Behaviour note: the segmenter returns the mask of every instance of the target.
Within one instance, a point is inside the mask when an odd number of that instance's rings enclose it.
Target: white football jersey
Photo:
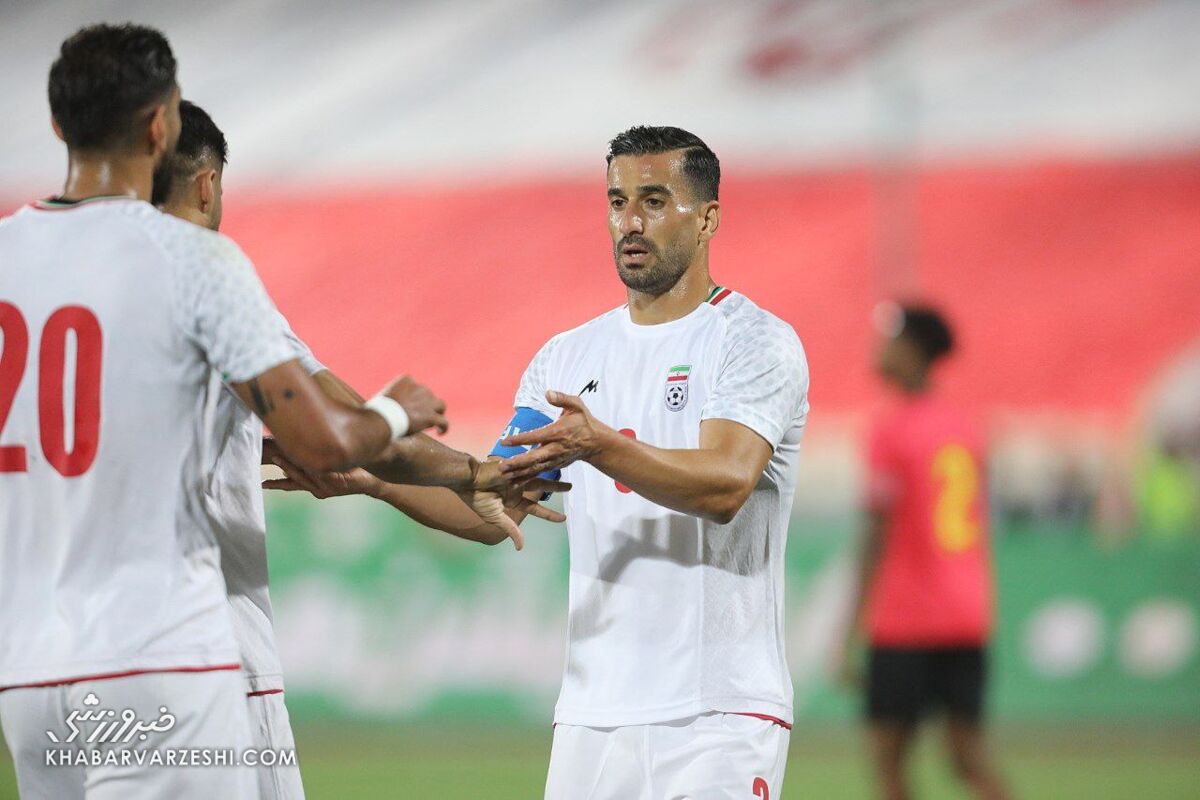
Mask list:
[[[625,306],[551,339],[534,358],[523,377],[514,405],[534,408],[555,419],[559,413],[543,397],[548,388],[579,395],[597,419],[631,437],[661,448],[697,448],[703,419],[728,419],[753,429],[773,447],[773,454],[756,488],[732,522],[722,525],[667,509],[637,495],[582,461],[565,468],[563,479],[575,485],[565,498],[570,555],[568,643],[564,680],[555,715],[556,723],[601,727],[646,724],[680,719],[711,711],[761,714],[792,722],[792,690],[783,643],[784,550],[794,492],[798,447],[807,414],[808,369],[801,343],[791,327],[738,294],[720,288],[688,316],[661,325],[636,325]]]
[[[262,421],[227,387],[217,401],[214,430],[215,442],[210,484],[206,493],[207,511],[221,549],[221,564],[248,693],[269,692],[283,689],[282,671],[273,629],[268,583],[268,564],[261,467],[263,428]],[[294,334],[281,314],[279,319],[292,349],[292,354],[311,375],[324,369],[307,346]]]
[[[145,201],[109,197],[71,205],[35,204],[0,222],[0,446],[0,688],[160,670],[187,671],[236,667],[241,659],[233,635],[215,537],[204,507],[215,409],[226,381],[242,382],[294,357],[276,312],[249,260],[228,237],[163,214]]]

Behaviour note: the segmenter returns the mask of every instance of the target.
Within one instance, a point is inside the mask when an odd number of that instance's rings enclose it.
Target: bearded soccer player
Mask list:
[[[274,634],[268,584],[265,517],[260,486],[263,434],[262,423],[228,387],[216,402],[213,478],[206,491],[206,509],[221,549],[221,563],[240,652],[254,748],[293,755],[295,746],[284,698],[284,681]],[[202,108],[186,100],[180,102],[181,132],[174,154],[164,159],[155,174],[153,203],[167,213],[216,231],[222,219],[223,180],[228,150],[225,135]],[[389,485],[386,495],[401,509],[415,513],[443,493],[457,508],[440,515],[442,527],[465,538],[496,543],[513,536],[517,526],[503,514],[499,524],[487,523],[445,488]],[[297,800],[304,796],[300,773],[293,757],[256,768],[260,800]],[[362,399],[318,361],[281,316],[279,320],[296,359],[330,397],[356,405]],[[284,467],[298,484],[319,492],[310,482],[326,483],[329,479],[311,478],[271,447],[272,460]],[[345,475],[359,484],[383,483],[362,469]],[[533,502],[522,500],[519,505],[528,512],[561,519],[561,515],[532,508]],[[430,443],[428,456],[442,458],[444,448]]]
[[[843,677],[854,683],[850,658],[860,623],[865,624],[868,652],[866,703],[874,759],[883,798],[890,800],[908,799],[907,761],[920,721],[930,712],[944,712],[947,719],[947,746],[956,771],[980,799],[1001,800],[1007,796],[985,750],[982,723],[986,670],[986,646],[991,625],[991,577],[985,497],[984,438],[974,421],[942,398],[932,384],[931,369],[954,348],[948,323],[935,309],[914,305],[901,307],[887,304],[879,312],[882,335],[878,361],[879,374],[896,393],[894,404],[877,419],[867,444],[869,521],[860,558],[860,578],[853,622],[843,653]]]
[[[558,468],[575,487],[565,502],[570,553],[568,648],[545,795],[548,799],[647,800],[682,797],[766,799],[780,796],[792,718],[792,690],[783,643],[784,550],[795,484],[799,442],[807,414],[808,369],[800,341],[792,327],[710,276],[708,251],[721,219],[718,158],[701,139],[679,128],[635,126],[613,138],[608,155],[608,221],[617,273],[626,288],[627,304],[550,339],[533,358],[516,392],[514,428],[524,432],[506,438],[497,450],[507,474],[521,479]]]
[[[0,221],[0,693],[0,718],[23,796],[63,798],[237,798],[258,796],[250,770],[238,768],[240,753],[251,745],[237,643],[230,623],[215,534],[206,510],[215,404],[224,382],[272,428],[282,452],[308,470],[344,469],[368,463],[383,477],[453,486],[466,492],[484,487],[489,472],[466,456],[421,469],[404,453],[413,432],[446,424],[443,403],[408,377],[398,380],[362,407],[332,401],[302,366],[251,263],[231,241],[217,233],[163,214],[149,203],[154,169],[175,147],[181,128],[175,60],[165,36],[141,25],[94,25],[66,39],[49,73],[49,97],[54,129],[68,147],[69,171],[62,194]],[[189,769],[181,756],[207,766]]]

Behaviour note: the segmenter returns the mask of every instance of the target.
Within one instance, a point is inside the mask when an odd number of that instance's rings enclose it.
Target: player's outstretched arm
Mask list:
[[[547,393],[547,400],[563,412],[557,421],[545,427],[506,438],[501,444],[508,446],[536,446],[524,454],[502,462],[502,472],[514,480],[522,480],[582,459],[649,500],[673,510],[725,524],[733,519],[757,484],[772,454],[771,445],[753,430],[737,422],[721,419],[708,419],[701,423],[698,449],[663,449],[629,438],[595,419],[579,397],[552,391]]]
[[[345,470],[380,457],[394,437],[416,432],[432,426],[445,430],[448,424],[444,416],[445,405],[428,390],[408,377],[397,379],[380,394],[385,403],[401,409],[399,421],[391,414],[361,406],[351,406],[331,399],[295,359],[278,365],[248,381],[230,384],[241,400],[269,426],[282,449],[293,463],[312,471]]]
[[[475,493],[454,491],[443,487],[409,486],[386,483],[362,469],[336,473],[309,474],[279,456],[274,456],[269,460],[284,471],[285,478],[264,481],[263,488],[288,491],[307,491],[319,499],[356,494],[369,496],[384,501],[422,525],[468,540],[493,546],[511,538],[517,550],[523,548],[523,538],[519,525],[526,515],[534,515],[555,522],[565,522],[565,515],[540,505],[530,497],[524,497],[507,508],[503,498],[497,501],[498,511],[504,518],[488,522],[472,506]],[[556,485],[556,490],[568,490],[570,485]]]
[[[381,499],[422,524],[470,540],[493,545],[511,538],[519,550],[524,543],[518,525],[527,513],[560,523],[566,517],[525,497],[499,477],[498,465],[482,466],[468,455],[447,447],[421,434],[403,439],[390,448],[383,466],[374,466],[376,470],[426,485],[402,485],[386,482],[365,469],[327,472],[307,471],[287,458],[273,439],[264,441],[263,464],[272,463],[284,470],[285,478],[263,482],[264,488],[291,491],[307,491],[319,498],[361,494]],[[356,408],[363,400],[352,388],[326,369],[312,376],[332,401]],[[569,484],[538,482],[536,490],[567,491]]]
[[[364,465],[366,470],[385,483],[410,486],[445,487],[457,492],[472,490],[487,490],[510,493],[514,487],[500,474],[497,466],[481,467],[480,462],[468,454],[446,446],[424,434],[418,433],[395,441],[372,462]],[[359,407],[364,402],[354,389],[327,369],[314,374],[314,379],[330,399],[350,407]]]

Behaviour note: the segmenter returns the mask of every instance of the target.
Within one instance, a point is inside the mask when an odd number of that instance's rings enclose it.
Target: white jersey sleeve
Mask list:
[[[555,352],[561,339],[561,335],[549,340],[535,355],[522,376],[514,402],[514,408],[527,407],[540,412],[554,420],[561,411],[549,403],[544,395],[551,388],[562,389],[550,386],[551,367]]]
[[[279,321],[283,327],[284,335],[292,349],[294,357],[298,359],[307,373],[313,375],[326,369],[320,361],[316,359],[313,353],[306,343],[294,332],[284,316],[279,312]]]
[[[279,315],[249,260],[232,240],[219,234],[191,237],[186,247],[174,248],[174,312],[185,336],[203,351],[209,364],[221,374],[223,380],[233,383],[243,382],[296,357],[293,346],[289,342]]]
[[[807,416],[809,375],[806,359],[800,340],[789,325],[762,312],[734,316],[730,321],[730,328],[723,344],[718,376],[713,391],[702,410],[701,419],[727,419],[749,427],[765,439],[774,448],[778,447],[786,432],[798,421],[802,424]]]

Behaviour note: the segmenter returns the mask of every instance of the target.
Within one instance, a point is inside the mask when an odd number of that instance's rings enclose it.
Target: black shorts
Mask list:
[[[986,653],[983,647],[919,648],[873,647],[869,654],[867,682],[867,717],[873,721],[916,722],[932,711],[943,711],[953,718],[977,722],[982,716],[986,679]]]

